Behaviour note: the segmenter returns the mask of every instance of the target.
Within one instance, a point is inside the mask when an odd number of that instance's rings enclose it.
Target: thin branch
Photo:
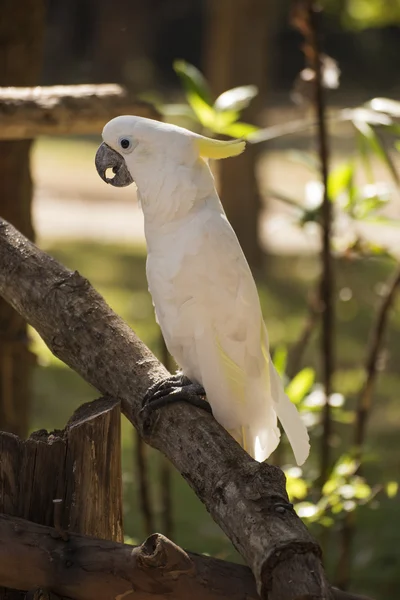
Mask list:
[[[316,129],[318,126],[318,121],[314,117],[310,118],[306,118],[298,119],[261,129],[251,134],[246,138],[249,143],[261,143],[275,140],[288,135],[292,135],[309,131],[311,129]],[[350,109],[345,109],[336,111],[328,116],[327,120],[332,123],[343,122],[349,122],[352,120],[353,116]]]
[[[293,25],[301,32],[305,39],[305,43],[303,49],[306,57],[314,73],[314,107],[317,123],[317,135],[321,174],[321,179],[323,186],[323,200],[321,208],[321,225],[322,239],[320,291],[322,326],[321,353],[325,402],[322,414],[322,424],[323,432],[321,438],[319,488],[323,486],[328,477],[331,464],[331,448],[332,422],[329,398],[332,392],[332,377],[334,370],[333,336],[334,330],[334,281],[332,251],[332,205],[328,196],[329,154],[328,136],[326,124],[326,111],[323,84],[322,65],[322,57],[319,41],[319,33],[317,19],[318,8],[315,0],[295,0],[293,5],[292,20]]]
[[[355,457],[359,465],[357,473],[361,472],[362,455],[365,442],[367,423],[371,411],[373,390],[378,372],[378,362],[383,343],[389,317],[400,283],[400,264],[387,284],[387,290],[382,300],[376,315],[376,319],[371,331],[365,364],[365,380],[357,401],[355,426],[354,431],[354,441]],[[340,549],[337,568],[336,580],[339,586],[346,589],[350,582],[352,558],[352,550],[356,524],[356,513],[346,513],[340,532]]]
[[[323,431],[321,443],[320,486],[324,484],[328,477],[331,460],[330,444],[332,429],[331,409],[329,399],[332,392],[332,377],[334,369],[333,342],[334,320],[334,290],[331,240],[332,216],[332,207],[328,194],[328,163],[329,159],[328,138],[325,120],[325,106],[321,67],[321,56],[318,37],[318,29],[316,19],[316,4],[311,0],[310,8],[311,42],[313,50],[315,78],[315,107],[318,123],[319,152],[321,165],[321,174],[324,191],[321,212],[322,223],[321,286],[322,320],[322,342],[323,380],[325,392],[325,404],[323,410]]]
[[[367,354],[366,363],[366,376],[365,381],[357,402],[354,441],[358,460],[361,460],[362,451],[365,440],[367,422],[371,407],[372,394],[378,371],[378,363],[379,357],[383,343],[390,311],[393,305],[396,293],[400,284],[400,264],[391,279],[387,284],[387,289],[377,313],[376,320],[371,333]]]
[[[155,526],[148,474],[147,453],[147,446],[143,439],[134,431],[134,443],[136,467],[139,480],[139,485],[138,489],[139,495],[139,502],[140,508],[143,518],[146,535],[150,535],[155,530]]]
[[[168,537],[172,536],[174,531],[173,520],[172,484],[172,469],[171,465],[163,455],[159,455],[159,472],[161,495],[160,493],[161,507],[161,532]]]
[[[161,502],[161,532],[168,537],[173,536],[173,519],[172,512],[173,508],[172,499],[172,468],[170,463],[166,460],[164,456],[160,455],[159,458],[159,475],[161,492],[160,496]],[[171,357],[166,346],[165,342],[160,329],[160,337],[162,361],[167,370],[172,372],[173,367]]]
[[[289,356],[287,371],[287,374],[290,380],[300,371],[304,354],[306,350],[320,318],[321,311],[318,299],[319,294],[318,291],[310,295],[308,303],[308,314],[304,322],[302,330],[298,339],[291,349]]]

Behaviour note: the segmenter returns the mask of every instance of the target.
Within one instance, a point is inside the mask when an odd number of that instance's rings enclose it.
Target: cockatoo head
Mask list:
[[[95,162],[98,173],[105,182],[117,187],[124,187],[135,181],[140,189],[140,181],[150,178],[159,178],[175,168],[181,166],[191,167],[201,158],[223,158],[239,154],[244,150],[245,142],[240,140],[222,141],[212,139],[201,136],[181,127],[145,118],[133,116],[121,116],[113,119],[106,124],[102,132],[103,141],[96,154]],[[114,177],[107,177],[108,168],[113,171]]]
[[[160,224],[177,220],[186,215],[203,199],[211,197],[218,198],[211,172],[207,163],[207,158],[223,158],[240,154],[246,145],[242,140],[221,141],[207,138],[177,126],[149,119],[132,116],[121,116],[111,120],[103,129],[103,141],[96,154],[95,162],[98,173],[105,182],[117,187],[124,187],[135,181],[146,221]],[[108,177],[109,170],[113,170],[114,176]]]

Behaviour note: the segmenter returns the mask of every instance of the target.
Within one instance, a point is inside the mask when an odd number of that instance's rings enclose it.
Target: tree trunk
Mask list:
[[[141,92],[153,87],[155,78],[153,55],[158,32],[157,28],[159,21],[156,17],[159,6],[158,0],[147,0],[139,2],[130,0],[120,0],[114,10],[110,10],[109,0],[91,0],[92,11],[95,16],[94,23],[92,58],[94,66],[94,76],[97,81],[102,82],[104,78],[124,84],[130,89]]]
[[[12,434],[0,432],[0,513],[22,518],[41,524],[55,527],[60,538],[68,541],[68,531],[94,536],[119,542],[123,542],[122,522],[121,445],[120,422],[120,406],[118,401],[101,398],[79,408],[68,423],[64,431],[57,431],[49,434],[43,430],[34,433],[25,441]],[[0,600],[21,600],[21,592],[0,588]]]
[[[255,123],[263,103],[268,64],[268,36],[271,22],[275,15],[274,3],[263,0],[208,0],[208,23],[205,48],[205,72],[214,93],[219,94],[235,86],[253,84],[259,88],[259,97],[254,100],[244,115],[247,120]],[[255,172],[255,166],[258,153],[256,146],[248,146],[246,152],[232,161],[221,161],[218,165],[218,177],[222,203],[229,219],[238,237],[248,261],[253,268],[261,267],[262,255],[258,232],[258,225],[261,208],[259,193]]]
[[[1,299],[0,304],[0,429],[23,436],[27,435],[29,415],[29,402],[33,357],[29,351],[26,322]],[[39,0],[3,0],[0,24],[0,86],[29,86],[37,83],[41,61],[44,24],[44,0]],[[32,239],[33,233],[31,214],[32,183],[30,174],[29,157],[31,140],[0,142],[0,214],[11,222]]]

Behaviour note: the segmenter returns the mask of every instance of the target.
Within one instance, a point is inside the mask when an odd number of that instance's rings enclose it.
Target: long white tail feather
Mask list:
[[[250,456],[259,462],[263,462],[269,457],[279,444],[280,436],[279,428],[275,425],[267,428],[264,426],[261,430],[259,422],[256,427],[242,427],[241,429],[229,430],[230,435],[235,439]]]

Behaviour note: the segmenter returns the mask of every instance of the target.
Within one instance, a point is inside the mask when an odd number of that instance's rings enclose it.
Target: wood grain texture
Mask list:
[[[121,423],[120,404],[118,400],[107,398],[101,398],[81,406],[74,414],[67,425],[64,436],[67,442],[65,465],[65,488],[63,494],[66,518],[63,524],[67,530],[119,542],[123,541],[123,519],[121,465]]]
[[[121,444],[120,425],[120,405],[118,400],[101,398],[78,408],[64,430],[50,433],[44,430],[35,432],[25,441],[12,434],[0,432],[0,512],[13,516],[20,517],[48,526],[56,524],[60,537],[69,540],[70,530],[114,541],[123,541],[122,524]],[[28,567],[23,562],[25,551],[14,565],[14,572],[20,575]],[[23,578],[15,578],[11,586],[19,590],[32,590],[22,585]],[[4,592],[4,598],[22,598],[21,593],[9,590]],[[0,579],[1,585],[10,586],[6,577]],[[4,551],[8,554],[9,542],[5,542]],[[40,584],[34,583],[32,588]]]
[[[0,140],[16,140],[29,139],[41,135],[76,135],[99,134],[106,123],[111,119],[122,114],[129,114],[156,119],[160,119],[160,114],[151,104],[138,100],[121,86],[114,84],[86,84],[71,86],[57,86],[26,88],[10,87],[0,88]]]
[[[248,567],[185,551],[161,534],[153,534],[138,547],[71,533],[65,542],[53,528],[6,515],[0,513],[0,581],[11,587],[17,584],[24,590],[31,590],[31,600],[55,600],[54,594],[80,600],[101,600],[120,599],[128,596],[134,600],[188,600],[257,600],[255,581]],[[334,590],[334,600],[368,600],[370,599]],[[314,598],[306,593],[301,598]],[[21,570],[21,560],[25,566]]]
[[[122,526],[121,440],[120,425],[120,405],[117,399],[101,398],[82,406],[76,411],[64,430],[49,433],[43,429],[34,433],[25,441],[12,434],[0,432],[0,512],[30,520],[45,525],[53,526],[55,510],[53,500],[62,499],[59,525],[65,530],[117,541],[123,541]]]
[[[149,444],[163,452],[182,474],[252,569],[260,596],[264,600],[330,600],[333,596],[327,585],[320,558],[320,550],[301,521],[287,503],[284,474],[276,467],[258,463],[251,459],[211,416],[192,406],[179,404],[169,406],[160,411],[150,423],[143,423],[140,416],[141,399],[150,385],[168,373],[135,334],[110,308],[101,297],[79,273],[69,271],[26,239],[4,220],[0,225],[0,294],[34,326],[54,353],[103,393],[120,399],[123,412]]]
[[[0,580],[11,587],[17,584],[25,591],[37,587],[77,600],[108,600],[127,596],[135,600],[163,599],[188,600],[257,600],[257,593],[251,571],[247,567],[199,555],[188,553],[160,534],[151,535],[141,546],[136,547],[74,534],[70,534],[68,541],[63,541],[52,528],[0,514]],[[23,560],[24,569],[19,568]]]

